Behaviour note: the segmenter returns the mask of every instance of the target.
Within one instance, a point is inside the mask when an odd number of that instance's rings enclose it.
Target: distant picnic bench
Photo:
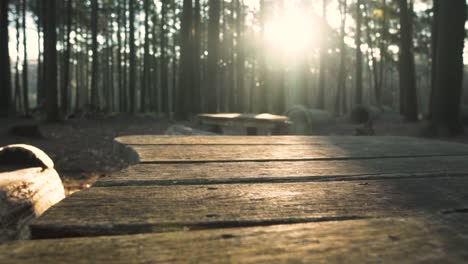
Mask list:
[[[211,132],[222,133],[222,127],[237,127],[246,128],[246,135],[258,135],[260,130],[265,130],[272,135],[283,135],[287,134],[287,129],[290,123],[287,116],[274,115],[265,113],[263,114],[251,114],[229,113],[223,113],[219,114],[201,114],[197,115],[198,120],[203,124],[212,126]]]
[[[160,262],[183,263],[276,263],[328,263],[332,262],[357,263],[411,263],[415,262],[448,263],[466,262],[468,255],[468,145],[403,137],[320,137],[286,136],[282,137],[208,136],[128,136],[115,139],[138,153],[140,160],[139,164],[100,180],[90,189],[74,194],[55,206],[29,226],[34,240],[0,245],[0,263],[110,263],[153,263]]]

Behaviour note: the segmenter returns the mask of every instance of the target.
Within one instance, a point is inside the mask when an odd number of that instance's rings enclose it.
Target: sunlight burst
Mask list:
[[[317,45],[320,40],[320,31],[315,25],[315,21],[303,11],[298,8],[294,8],[287,10],[283,17],[278,18],[267,23],[265,29],[265,37],[268,43],[269,47],[275,50],[279,49],[287,54],[299,54],[305,52],[310,48]]]

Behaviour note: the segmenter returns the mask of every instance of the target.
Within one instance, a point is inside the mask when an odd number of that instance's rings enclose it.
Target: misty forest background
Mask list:
[[[408,122],[428,119],[432,133],[456,135],[464,132],[461,121],[463,104],[468,104],[468,96],[462,96],[468,85],[463,85],[466,9],[466,0],[295,0],[79,0],[0,0],[0,116],[28,115],[43,110],[49,121],[63,120],[69,115],[84,111],[159,113],[178,120],[186,120],[198,113],[239,112],[284,114],[290,107],[301,105],[307,108],[325,110],[337,116],[347,115],[359,106],[400,113]]]

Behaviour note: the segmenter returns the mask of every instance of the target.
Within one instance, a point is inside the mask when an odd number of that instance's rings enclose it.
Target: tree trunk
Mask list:
[[[178,89],[176,93],[177,98],[176,101],[176,106],[175,117],[179,120],[184,120],[188,119],[191,108],[192,92],[193,79],[192,56],[193,52],[192,41],[192,0],[184,0],[180,36],[180,63],[179,82]]]
[[[463,0],[453,0],[451,1],[438,1],[438,5],[436,11],[437,22],[436,27],[437,37],[435,45],[436,51],[434,63],[435,75],[433,90],[433,98],[431,106],[431,124],[434,134],[440,136],[455,136],[463,133],[463,127],[460,121],[460,106],[462,90],[463,70],[463,54],[465,34],[466,8],[466,2]]]
[[[22,15],[23,37],[24,56],[23,67],[23,96],[24,104],[23,102],[25,114],[29,113],[30,106],[29,101],[29,88],[28,75],[29,77],[28,70],[28,65],[27,40],[26,23],[27,1],[28,0],[23,0],[22,5]]]
[[[192,101],[193,99],[192,108],[192,113],[202,113],[201,104],[201,98],[202,94],[201,89],[201,61],[200,57],[201,53],[201,43],[202,39],[201,24],[201,11],[200,0],[195,0],[194,12],[193,39],[193,58],[192,56],[193,64],[193,92]]]
[[[377,101],[380,105],[382,102],[382,91],[384,91],[385,87],[384,75],[385,57],[387,53],[386,50],[386,41],[388,37],[387,13],[387,7],[386,0],[382,0],[382,9],[383,13],[381,30],[380,51],[380,57],[379,78],[379,90],[377,95]]]
[[[98,34],[98,11],[99,7],[98,0],[92,0],[91,5],[92,3],[91,20],[92,42],[92,58],[91,81],[91,104],[95,107],[99,107],[100,105],[98,86],[99,84],[99,61],[97,36]]]
[[[220,21],[220,0],[209,0],[209,18],[208,41],[208,62],[206,75],[207,83],[206,97],[207,107],[206,111],[213,113],[217,111],[217,100],[218,94],[217,90],[218,82],[218,67],[219,45]]]
[[[234,112],[236,110],[237,100],[237,93],[235,83],[235,66],[234,62],[235,58],[234,37],[235,33],[234,27],[235,23],[235,19],[234,15],[235,11],[235,1],[231,0],[229,4],[229,9],[230,13],[228,18],[229,28],[229,33],[228,56],[228,60],[227,81],[229,86],[228,103],[228,111]]]
[[[380,87],[379,73],[378,69],[377,60],[373,49],[374,45],[373,40],[371,35],[370,20],[369,14],[368,11],[367,4],[364,4],[364,13],[366,14],[365,19],[367,40],[368,50],[367,50],[370,57],[370,61],[372,62],[372,68],[368,70],[370,71],[369,77],[373,80],[373,83],[370,85],[374,87],[374,88],[376,104],[379,108],[381,106],[380,97],[381,90]]]
[[[72,28],[71,30],[72,22],[72,8],[73,0],[67,0],[67,11],[66,21],[67,25],[66,42],[66,48],[64,57],[63,64],[64,77],[62,86],[61,97],[62,111],[65,116],[69,113],[69,93],[70,95],[69,88],[70,57],[71,51],[71,36]]]
[[[431,57],[432,61],[431,70],[431,86],[429,109],[429,114],[428,118],[431,119],[432,115],[432,107],[434,99],[435,83],[436,76],[437,54],[438,31],[439,17],[439,0],[433,0],[433,15],[431,41],[431,53],[432,51]]]
[[[123,51],[122,50],[122,32],[121,28],[126,25],[122,25],[122,6],[121,1],[117,1],[117,54],[116,52],[117,60],[117,83],[118,105],[118,109],[120,112],[124,111],[123,107],[124,103],[124,95],[123,86],[124,88],[123,79],[123,70],[122,63],[123,65],[122,55]]]
[[[362,105],[363,101],[363,94],[362,67],[363,63],[361,47],[362,40],[361,39],[362,29],[361,31],[362,23],[362,11],[361,7],[362,3],[362,0],[357,0],[356,21],[356,35],[355,39],[356,49],[356,61],[355,92],[355,105]]]
[[[412,7],[409,9],[407,0],[399,0],[400,4],[400,15],[401,31],[400,42],[401,40],[400,49],[400,59],[399,63],[400,77],[400,106],[401,113],[407,121],[414,122],[418,120],[418,111],[416,93],[415,64],[413,52],[412,33]]]
[[[172,56],[172,88],[170,96],[171,98],[172,112],[173,110],[174,112],[176,103],[175,104],[177,86],[178,84],[177,76],[178,68],[178,58],[176,50],[177,45],[179,40],[178,41],[177,28],[176,23],[172,23],[173,25],[172,29],[174,33],[172,35],[172,44],[171,48]],[[177,6],[175,0],[171,0],[171,7],[173,15],[174,20],[175,19],[177,15]]]
[[[259,51],[257,51],[259,77],[259,85],[256,87],[254,87],[255,92],[254,93],[254,98],[252,98],[254,101],[256,106],[255,112],[263,113],[268,111],[268,103],[266,90],[268,78],[268,68],[266,62],[266,44],[264,38],[265,38],[266,18],[267,12],[266,7],[265,0],[260,0],[260,15],[259,19],[260,27],[261,45]]]
[[[168,43],[167,38],[167,29],[169,26],[167,22],[168,8],[168,0],[161,0],[161,17],[160,40],[160,52],[161,50],[160,60],[161,64],[160,65],[161,90],[161,97],[162,111],[168,116],[170,115],[169,100],[169,84],[168,80],[169,76],[169,67],[168,63],[169,61],[167,55],[167,47]]]
[[[346,49],[347,47],[345,43],[346,31],[345,32],[346,27],[347,7],[347,0],[340,0],[339,5],[341,18],[340,33],[340,63],[338,75],[338,82],[337,95],[335,101],[335,114],[340,115],[338,114],[344,113],[345,110],[342,103],[344,99],[344,92],[346,85]]]
[[[10,111],[11,103],[11,71],[10,67],[9,46],[9,40],[8,21],[9,23],[8,15],[8,11],[9,0],[2,0],[0,3],[0,116],[8,116]]]
[[[237,82],[237,86],[236,88],[238,97],[236,111],[246,112],[247,108],[247,95],[245,89],[245,61],[244,38],[244,26],[245,16],[243,10],[243,0],[236,0],[236,6],[237,20],[236,27],[237,37],[237,45],[236,47],[237,59],[236,63],[237,67],[237,77],[236,75]]]
[[[44,88],[42,85],[42,79],[43,81],[42,74],[42,41],[42,33],[41,35],[42,29],[42,8],[43,4],[41,0],[37,3],[38,7],[37,26],[38,43],[37,41],[38,53],[37,65],[36,94],[36,103],[37,107],[41,106],[44,99]]]
[[[43,19],[44,25],[44,65],[48,65],[44,69],[44,83],[46,87],[46,108],[48,121],[54,122],[59,120],[58,96],[57,81],[58,72],[57,69],[57,54],[56,45],[57,41],[56,24],[56,0],[43,0],[44,6],[44,15]]]
[[[21,92],[20,77],[20,69],[19,71],[20,65],[20,23],[21,5],[20,1],[17,1],[16,6],[16,14],[15,18],[16,26],[16,55],[15,74],[15,78],[14,83],[15,81],[14,104],[14,111],[17,113],[22,111],[22,104],[23,102],[21,98],[22,94]]]
[[[149,90],[149,70],[150,66],[149,57],[149,46],[150,42],[149,37],[149,28],[150,30],[149,21],[149,12],[150,0],[144,0],[144,10],[145,16],[144,25],[145,29],[144,46],[144,54],[143,61],[144,59],[143,73],[141,85],[140,98],[141,108],[141,112],[146,112],[148,111],[147,107],[149,102],[149,98],[148,94]]]
[[[326,71],[327,49],[326,45],[327,41],[327,35],[323,31],[321,38],[320,44],[319,71],[318,95],[317,100],[317,109],[325,109],[325,93]],[[322,5],[322,17],[323,23],[327,25],[326,23],[327,19],[327,0],[323,0]],[[325,25],[322,29],[324,31],[325,29]]]
[[[136,95],[136,70],[137,64],[136,59],[135,36],[135,0],[130,0],[129,3],[129,47],[130,45],[129,54],[129,82],[130,104],[130,109],[131,113],[136,113],[136,101],[135,103]]]

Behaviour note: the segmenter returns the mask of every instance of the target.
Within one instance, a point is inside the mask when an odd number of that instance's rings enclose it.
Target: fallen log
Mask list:
[[[65,196],[63,185],[51,159],[42,151],[35,147],[27,145],[12,145],[0,148],[0,241],[8,240],[27,239],[29,236],[28,224],[31,219],[39,216],[52,206],[62,200]]]

